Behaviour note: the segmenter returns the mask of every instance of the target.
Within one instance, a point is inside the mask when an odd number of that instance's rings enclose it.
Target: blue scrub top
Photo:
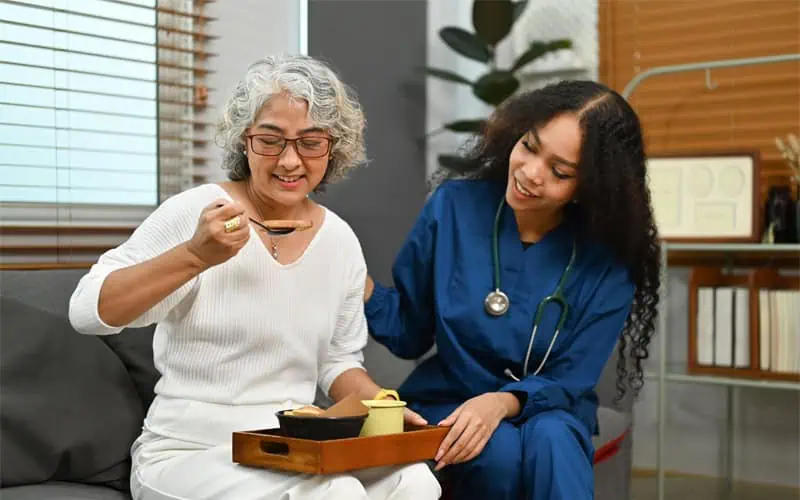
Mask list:
[[[547,307],[536,335],[527,377],[517,382],[503,372],[508,368],[520,379],[538,303],[554,291],[571,255],[576,223],[571,216],[537,243],[526,247],[521,241],[513,211],[505,205],[499,232],[501,288],[509,297],[511,305],[505,316],[491,317],[484,309],[484,298],[493,289],[492,232],[497,206],[505,194],[505,183],[480,180],[447,180],[431,195],[398,254],[393,269],[394,288],[377,284],[365,308],[370,334],[399,358],[416,359],[436,345],[436,354],[415,368],[398,390],[402,398],[417,407],[440,404],[458,404],[486,392],[510,391],[521,397],[521,412],[511,422],[523,422],[539,412],[557,409],[568,411],[586,424],[590,433],[597,434],[597,398],[594,387],[620,336],[632,305],[634,288],[625,267],[602,246],[579,241],[575,263],[563,288],[570,307],[567,319],[541,373],[534,375],[553,336],[560,309],[556,303]]]

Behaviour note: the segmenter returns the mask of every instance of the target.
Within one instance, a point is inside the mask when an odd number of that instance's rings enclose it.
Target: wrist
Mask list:
[[[497,395],[500,401],[500,406],[503,408],[504,418],[512,418],[518,415],[521,410],[521,405],[519,400],[512,392],[498,392]]]
[[[182,259],[195,275],[198,275],[210,267],[191,247],[189,242],[185,242],[178,247]]]

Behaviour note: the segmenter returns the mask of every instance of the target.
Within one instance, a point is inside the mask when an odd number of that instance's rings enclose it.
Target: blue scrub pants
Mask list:
[[[593,455],[594,451],[588,429],[573,416],[561,409],[538,414],[519,426],[502,421],[479,455],[469,462],[447,466],[443,471],[453,499],[530,500],[581,500],[594,498]],[[456,405],[411,405],[432,424],[436,424],[455,409]]]

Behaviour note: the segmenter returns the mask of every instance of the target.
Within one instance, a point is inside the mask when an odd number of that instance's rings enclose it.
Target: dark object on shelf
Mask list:
[[[795,237],[794,242],[800,242],[800,194],[798,194],[798,199],[794,203],[794,211],[795,225],[794,223],[795,231]]]
[[[769,191],[765,207],[765,214],[764,229],[767,233],[772,232],[772,242],[777,243],[798,243],[797,210],[797,201],[793,199],[790,187],[786,186],[772,186]]]

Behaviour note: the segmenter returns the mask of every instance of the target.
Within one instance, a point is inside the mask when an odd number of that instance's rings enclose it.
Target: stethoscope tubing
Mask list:
[[[559,305],[561,309],[556,329],[543,358],[533,374],[538,375],[543,368],[552,351],[568,312],[569,306],[563,294],[563,287],[575,261],[576,253],[576,243],[573,239],[572,252],[570,258],[553,294],[538,303],[528,347],[523,366],[523,378],[527,378],[529,371],[528,367],[540,321],[543,312],[542,308],[546,303],[555,302]],[[499,224],[505,202],[503,197],[498,207],[494,223],[492,239],[492,250],[494,278],[494,293],[503,293],[500,286],[499,239]],[[520,381],[508,367],[503,372],[515,381]]]

